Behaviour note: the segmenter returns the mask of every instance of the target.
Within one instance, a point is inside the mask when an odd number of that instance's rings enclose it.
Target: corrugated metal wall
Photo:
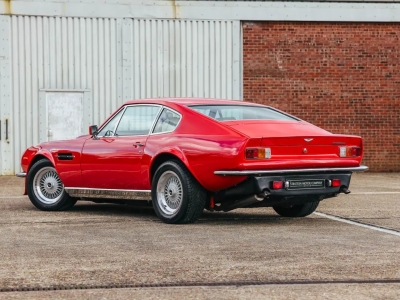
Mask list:
[[[12,102],[11,93],[12,89],[11,72],[11,27],[10,29],[11,19],[9,16],[0,16],[0,126],[1,124],[0,133],[0,174],[14,174],[14,163],[13,159],[15,155],[12,140],[10,140],[10,129],[6,127],[11,126],[12,116]]]
[[[123,58],[124,64],[124,98],[172,97],[205,97],[235,99],[241,99],[240,66],[240,21],[202,21],[180,20],[149,20],[125,19],[124,24],[123,36],[124,44]]]
[[[10,125],[9,133],[10,137],[9,152],[1,148],[3,158],[0,173],[14,173],[20,171],[20,156],[27,147],[41,142],[44,119],[40,117],[40,90],[86,90],[89,95],[84,101],[90,101],[91,113],[88,117],[91,124],[100,124],[113,111],[126,100],[153,97],[179,97],[190,96],[241,99],[241,71],[240,62],[241,34],[239,21],[201,21],[86,18],[16,16],[1,16],[2,20],[9,18],[5,33],[0,30],[0,39],[9,37],[9,76],[9,82],[10,96],[1,96],[2,115],[9,115]]]
[[[91,93],[90,101],[95,102],[92,106],[92,123],[98,123],[104,119],[123,102],[121,93],[118,95],[118,84],[117,69],[119,56],[117,55],[118,47],[118,21],[114,19],[93,19],[54,17],[11,16],[12,100],[12,108],[13,114],[10,133],[14,148],[14,170],[19,170],[20,156],[26,147],[40,142],[39,137],[40,122],[45,122],[39,119],[39,89],[60,89],[65,90],[88,89]]]

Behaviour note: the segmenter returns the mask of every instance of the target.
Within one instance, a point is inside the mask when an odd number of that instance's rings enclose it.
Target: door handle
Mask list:
[[[145,145],[140,142],[136,142],[136,144],[132,145],[136,148],[137,147],[142,147]]]

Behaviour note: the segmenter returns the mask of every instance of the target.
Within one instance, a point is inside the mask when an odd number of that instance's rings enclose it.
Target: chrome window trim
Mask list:
[[[156,120],[158,120],[160,113],[163,109],[163,105],[157,104],[146,104],[140,103],[142,104],[130,104],[125,106],[126,108],[130,107],[143,106],[158,107],[159,109],[158,113],[156,115],[152,125],[149,130],[147,134],[135,135],[115,135],[116,132],[114,132],[114,136],[112,137],[130,137],[145,136],[149,136],[155,124]],[[122,117],[125,113],[125,111],[118,122],[118,126],[120,121],[121,121]],[[116,130],[118,127],[117,125]]]
[[[175,110],[167,106],[164,106],[163,104],[163,109],[161,110],[159,115],[157,117],[156,121],[153,125],[153,127],[150,134],[148,135],[156,135],[170,133],[174,132],[178,127],[179,126],[181,121],[182,121],[182,114]],[[179,121],[173,130],[169,131],[160,132],[158,133],[154,133],[154,130],[159,118],[164,110],[165,109],[172,111],[172,112],[178,114],[180,118]]]
[[[123,110],[124,110],[121,115],[113,131],[114,134],[110,136],[97,136],[100,138],[107,138],[128,137],[149,136],[153,129],[160,114],[163,109],[163,105],[157,104],[147,104],[142,103],[138,104],[129,104],[122,107],[116,114],[117,114]],[[151,127],[150,128],[149,132],[147,134],[135,135],[115,135],[116,131],[121,120],[124,115],[127,108],[129,107],[133,107],[134,106],[146,106],[159,107],[160,109],[155,118]],[[98,130],[100,131],[110,122],[115,118],[111,118],[101,129]]]
[[[155,119],[148,135],[152,135],[155,127],[161,114],[165,107],[164,105],[161,105],[161,108],[158,114]]]
[[[124,110],[121,115],[121,116],[116,124],[116,125],[113,131],[113,137],[116,137],[116,131],[120,123],[122,118],[126,112],[127,106],[126,107],[125,105]]]
[[[122,112],[121,117],[120,115],[118,122],[117,120],[117,124],[114,128],[113,132],[115,132],[115,130],[121,119],[125,112],[124,111],[126,108],[126,106],[123,106],[122,108],[115,113],[115,115],[120,114],[118,113]],[[112,118],[103,126],[99,129],[98,128],[98,132],[100,132],[105,127],[113,120],[114,120],[115,117]],[[115,135],[111,136],[98,136],[98,135],[95,137],[104,138],[112,137]]]
[[[233,121],[286,121],[290,122],[295,121],[304,121],[299,118],[289,114],[281,111],[269,106],[265,106],[247,105],[224,104],[189,104],[191,105],[187,105],[187,107],[200,114],[207,117],[220,123],[224,122]],[[202,113],[192,108],[196,106],[232,106],[245,107],[266,108],[277,113],[279,113],[293,119],[294,120],[285,120],[265,119],[247,119],[229,120],[221,121]]]

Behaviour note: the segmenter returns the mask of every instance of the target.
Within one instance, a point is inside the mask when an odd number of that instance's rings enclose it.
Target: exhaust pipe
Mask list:
[[[347,194],[351,193],[350,189],[349,191],[347,187],[342,187],[341,191],[346,194]]]
[[[221,211],[227,212],[238,208],[242,208],[250,205],[256,203],[263,201],[270,193],[269,193],[266,191],[265,191],[260,194],[251,196],[235,202],[231,204],[221,205],[218,210],[223,210]]]

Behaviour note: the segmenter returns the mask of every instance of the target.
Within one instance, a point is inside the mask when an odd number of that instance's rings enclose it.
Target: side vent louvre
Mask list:
[[[57,157],[59,161],[60,160],[72,160],[76,157],[73,155],[72,154],[72,153],[58,153]]]

